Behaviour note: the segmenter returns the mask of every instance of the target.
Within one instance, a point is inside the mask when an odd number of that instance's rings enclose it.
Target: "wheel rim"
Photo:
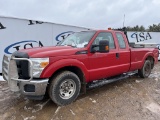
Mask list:
[[[72,79],[68,79],[66,80],[60,84],[60,97],[63,99],[67,99],[71,98],[74,94],[76,90],[76,84]]]
[[[151,71],[150,64],[146,64],[145,69],[144,67],[145,75],[145,76],[149,76]]]

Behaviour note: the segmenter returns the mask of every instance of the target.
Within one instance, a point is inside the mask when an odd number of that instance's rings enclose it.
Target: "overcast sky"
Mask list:
[[[122,27],[123,25],[124,15],[125,13],[125,26],[129,26],[142,25],[146,27],[150,26],[148,25],[156,24],[160,23],[160,0],[94,0],[90,1],[84,0],[0,0],[0,16],[12,16],[20,18],[35,19],[33,20],[47,21],[57,23],[79,26],[90,28],[106,29],[109,27],[115,28]]]

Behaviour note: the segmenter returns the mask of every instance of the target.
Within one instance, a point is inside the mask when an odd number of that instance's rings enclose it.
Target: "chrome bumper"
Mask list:
[[[46,89],[48,82],[49,79],[45,79],[35,80],[33,78],[33,80],[26,82],[28,81],[19,82],[20,93],[24,94],[22,95],[33,96],[40,96],[45,95]],[[28,87],[33,86],[32,91],[30,90],[29,92],[28,89],[32,89]]]
[[[32,73],[33,69],[32,65],[32,61],[26,58],[16,58],[13,56],[8,56],[4,55],[3,59],[2,68],[2,73],[4,80],[6,80],[8,83],[10,90],[14,92],[19,92],[23,94],[23,95],[34,96],[41,96],[45,94],[46,90],[46,89],[48,82],[49,79],[33,79]],[[28,67],[29,67],[30,71],[30,78],[27,80],[23,79],[19,79],[17,67],[15,59],[16,60],[25,60],[29,62],[30,63]]]

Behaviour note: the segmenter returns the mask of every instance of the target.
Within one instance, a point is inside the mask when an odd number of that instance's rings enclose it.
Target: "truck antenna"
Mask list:
[[[123,23],[123,27],[124,27],[125,21],[125,13],[124,15]]]

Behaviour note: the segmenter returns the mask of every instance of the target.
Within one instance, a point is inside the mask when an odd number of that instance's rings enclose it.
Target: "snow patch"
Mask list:
[[[0,77],[0,81],[5,81],[1,75]]]
[[[25,105],[24,110],[26,110],[27,112],[28,109]]]
[[[57,114],[58,113],[61,107],[60,106],[56,109],[55,114]]]
[[[87,46],[88,42],[85,42],[77,45],[78,48],[83,48],[86,44]]]
[[[94,103],[96,103],[96,100],[91,99],[93,98],[88,98]]]
[[[96,103],[96,100],[91,101],[94,103]]]
[[[24,120],[33,120],[37,118],[34,116],[29,117],[25,117],[22,115],[21,115],[23,119]]]
[[[160,73],[154,72],[156,73],[151,73],[149,77],[150,78],[159,78],[160,77]]]
[[[139,83],[143,81],[137,80],[134,81],[137,83]]]
[[[158,81],[158,78],[155,78],[155,81]]]
[[[25,105],[24,110],[26,111],[34,109],[32,107],[28,107],[28,109]]]
[[[152,112],[157,114],[160,115],[160,105],[156,103],[150,103],[146,108]]]
[[[41,104],[38,104],[34,105],[38,108],[37,109],[33,109],[32,112],[33,113],[37,112],[43,109],[43,108],[50,100],[49,98],[47,101]]]
[[[75,114],[70,108],[70,112],[73,113],[71,114],[75,116]]]

